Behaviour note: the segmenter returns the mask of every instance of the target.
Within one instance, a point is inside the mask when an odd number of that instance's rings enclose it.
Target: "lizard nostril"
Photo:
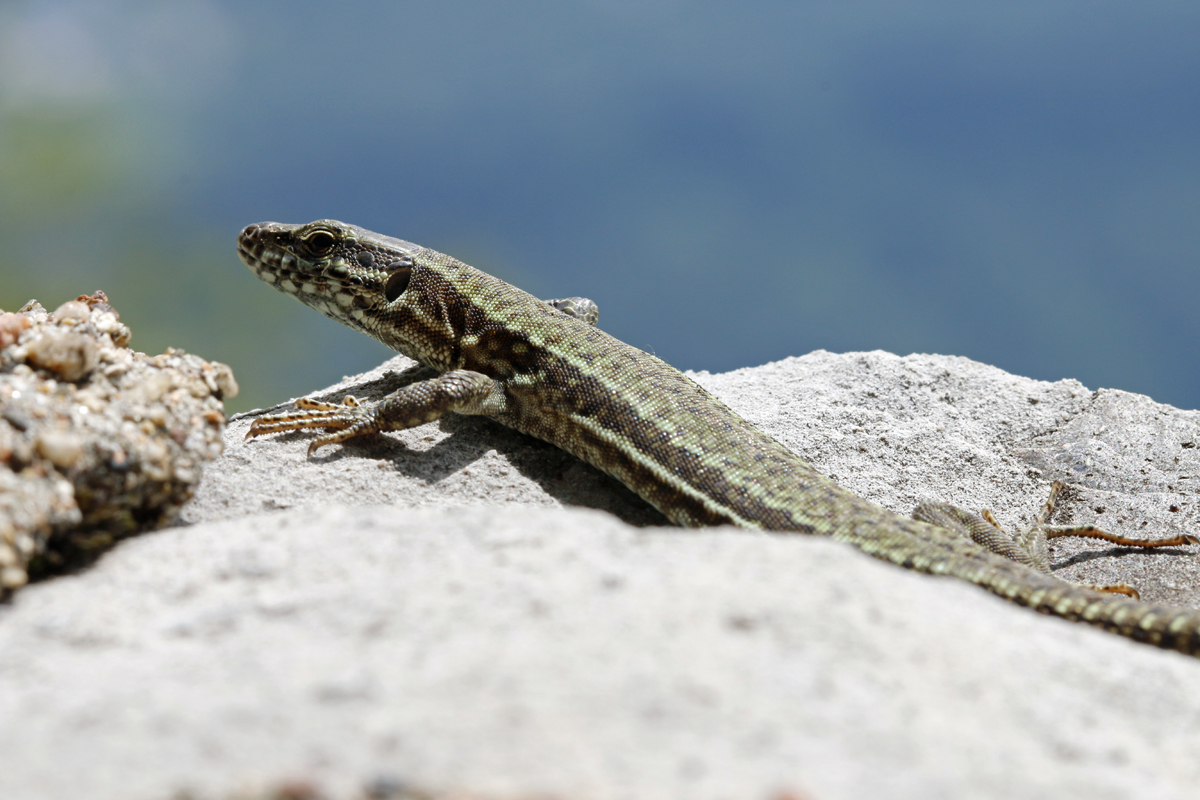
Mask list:
[[[239,245],[246,246],[255,242],[259,239],[261,235],[268,227],[271,223],[257,223],[246,226],[239,234],[238,239]]]

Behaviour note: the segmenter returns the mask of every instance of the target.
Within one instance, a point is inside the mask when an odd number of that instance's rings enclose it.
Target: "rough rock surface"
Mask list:
[[[852,491],[906,516],[922,500],[946,500],[969,510],[991,509],[1011,529],[1028,522],[1042,505],[1055,478],[1071,487],[1052,520],[1057,524],[1087,524],[1136,537],[1200,532],[1200,411],[1183,411],[1119,389],[1091,391],[1075,380],[1043,383],[959,357],[870,353],[817,353],[718,375],[700,373],[692,376],[744,417]],[[637,526],[668,524],[665,518],[615,481],[557,449],[484,419],[456,416],[411,430],[348,442],[304,457],[310,434],[303,431],[243,442],[253,412],[231,418],[226,452],[181,514],[189,522],[235,518],[262,511],[331,502],[350,504],[381,503],[398,507],[523,504],[599,508]],[[1060,576],[1085,584],[1134,584],[1149,602],[1200,606],[1200,558],[1177,557],[1181,550],[1133,552],[1082,540],[1054,540]],[[413,362],[399,356],[372,370],[313,396],[334,402],[349,394],[374,401],[396,387]]]
[[[50,314],[34,300],[16,313],[0,313],[0,596],[27,583],[29,569],[50,570],[88,556],[122,536],[168,522],[198,484],[202,464],[220,454],[225,420],[220,398],[237,393],[230,369],[175,350],[153,357],[129,349],[131,334],[101,292],[65,303]]]
[[[693,531],[653,527],[660,518],[633,495],[554,449],[483,420],[459,419],[324,450],[307,460],[305,433],[241,442],[249,420],[233,420],[226,448],[181,516],[191,524],[124,541],[87,572],[27,587],[0,611],[0,798],[165,798],[182,789],[197,798],[225,798],[242,786],[316,786],[331,798],[362,797],[364,785],[404,785],[497,798],[762,798],[1193,797],[1200,782],[1200,661],[1017,608],[964,583],[905,572],[828,540],[721,529]],[[929,497],[992,510],[1007,524],[1031,518],[1056,477],[1074,487],[1054,520],[1096,524],[1122,534],[1197,532],[1200,416],[1119,391],[1091,391],[1074,381],[1039,383],[956,357],[817,353],[753,369],[695,377],[739,412],[857,492],[900,512]],[[1200,604],[1197,557],[1183,549],[1143,553],[1070,540],[1054,549],[1058,574],[1084,582],[1129,582],[1156,603]],[[384,391],[400,359],[322,394],[326,399]]]

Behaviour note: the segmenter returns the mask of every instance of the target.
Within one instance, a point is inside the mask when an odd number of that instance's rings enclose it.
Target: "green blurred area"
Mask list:
[[[101,3],[17,2],[0,5],[0,309],[14,310],[34,298],[48,308],[101,289],[133,333],[132,348],[155,355],[172,346],[232,366],[240,384],[240,396],[226,401],[227,412],[274,404],[335,379],[341,367],[352,373],[378,362],[380,349],[347,331],[328,334],[331,350],[346,344],[349,356],[340,363],[327,352],[307,353],[295,345],[324,323],[261,286],[236,259],[235,230],[199,218],[186,208],[187,174],[194,166],[194,133],[206,93],[221,85],[221,67],[232,43],[226,12],[205,0],[160,5],[132,0]]]
[[[15,224],[34,224],[61,211],[88,205],[120,181],[133,154],[123,147],[113,109],[102,107],[49,107],[18,110],[0,114],[0,206],[8,233]]]
[[[386,356],[386,349],[303,310],[299,305],[261,285],[236,259],[234,231],[179,224],[168,191],[156,192],[155,176],[147,174],[133,145],[137,138],[121,134],[130,121],[117,106],[90,104],[12,109],[0,108],[0,241],[10,243],[0,251],[0,309],[15,310],[33,298],[50,310],[80,295],[103,290],[133,333],[132,348],[155,355],[172,346],[233,367],[242,391],[226,403],[227,413],[270,405],[314,389],[313,360],[324,360],[329,381],[340,366],[350,373],[368,368]],[[314,328],[329,325],[329,352],[307,353],[292,345]],[[349,357],[336,358],[337,348],[344,347]]]

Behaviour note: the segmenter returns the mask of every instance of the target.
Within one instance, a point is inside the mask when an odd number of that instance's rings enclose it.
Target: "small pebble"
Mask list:
[[[39,434],[36,441],[37,452],[59,469],[66,469],[75,465],[83,454],[84,446],[80,437],[70,432],[58,431],[46,431]]]
[[[87,320],[90,315],[90,310],[86,303],[74,300],[61,304],[51,315],[51,319],[56,322],[82,322]]]

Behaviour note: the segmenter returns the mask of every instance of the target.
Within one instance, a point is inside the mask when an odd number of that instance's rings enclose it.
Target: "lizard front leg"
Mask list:
[[[341,442],[356,436],[410,428],[439,419],[447,412],[494,415],[507,411],[507,399],[502,387],[493,379],[481,373],[468,370],[453,370],[437,377],[406,386],[387,396],[372,408],[361,407],[357,399],[349,396],[339,405],[304,399],[295,402],[298,410],[256,418],[246,435],[246,439],[285,431],[312,428],[325,428],[328,432],[312,440],[308,449],[309,456],[322,446]]]

